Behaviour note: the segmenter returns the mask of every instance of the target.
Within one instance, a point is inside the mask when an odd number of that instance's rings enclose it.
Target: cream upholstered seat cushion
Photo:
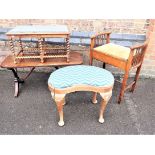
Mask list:
[[[100,52],[115,58],[121,59],[127,61],[129,57],[130,52],[130,48],[129,48],[122,46],[111,43],[106,44],[101,46],[97,46],[99,47],[94,48],[95,51]]]

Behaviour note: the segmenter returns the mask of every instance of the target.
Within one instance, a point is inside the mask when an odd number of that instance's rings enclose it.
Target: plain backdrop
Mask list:
[[[14,154],[19,155],[31,155],[29,154],[38,155],[38,154],[45,155],[69,154],[76,155],[92,155],[99,155],[103,154],[107,155],[111,154],[115,155],[117,154],[121,155],[130,154],[130,155],[134,154],[139,155],[146,154],[150,155],[154,153],[155,136],[146,136],[140,135],[136,136],[123,136],[119,135],[115,136],[108,135],[88,136],[85,135],[81,136],[77,135],[71,136],[68,135],[64,136],[43,136],[25,135],[21,136],[15,135],[3,136],[3,134],[0,138],[0,155],[10,155]],[[155,18],[155,6],[153,1],[147,0],[106,0],[108,1],[102,0],[4,0],[0,2],[0,19],[65,19],[151,19]]]

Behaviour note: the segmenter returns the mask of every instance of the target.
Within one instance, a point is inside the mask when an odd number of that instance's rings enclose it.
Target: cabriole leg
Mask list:
[[[56,103],[59,115],[60,119],[58,123],[59,126],[64,126],[64,122],[63,113],[63,101],[56,101]]]
[[[55,100],[59,115],[59,120],[58,125],[60,126],[64,126],[64,120],[63,111],[63,107],[65,100],[65,94],[55,94],[51,93],[52,96],[54,100]]]
[[[93,93],[92,103],[96,104],[97,102],[97,98],[96,100],[97,96],[97,93],[95,93],[97,92]]]
[[[62,104],[65,105],[66,104],[65,97],[64,97],[62,101]]]
[[[100,110],[99,117],[99,121],[100,123],[104,123],[104,117],[103,117],[106,106],[112,95],[112,91],[111,91],[107,93],[100,93],[100,94],[102,98]]]

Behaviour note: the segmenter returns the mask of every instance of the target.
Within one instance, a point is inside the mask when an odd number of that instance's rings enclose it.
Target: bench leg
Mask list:
[[[136,86],[137,80],[138,80],[141,68],[142,65],[140,65],[137,69],[134,81],[136,82],[132,85],[132,87],[130,91],[133,92],[134,92]]]
[[[118,100],[119,105],[120,104],[124,96],[126,86],[129,74],[129,71],[126,71],[124,76],[121,88]]]
[[[99,117],[99,121],[100,123],[104,123],[104,117],[103,117],[106,106],[112,95],[112,91],[108,93],[100,93],[100,94],[102,98],[100,110]]]
[[[60,126],[64,126],[64,121],[63,110],[63,106],[65,103],[65,94],[58,94],[60,95],[51,93],[52,96],[54,100],[55,100],[59,115],[59,120],[58,125]]]

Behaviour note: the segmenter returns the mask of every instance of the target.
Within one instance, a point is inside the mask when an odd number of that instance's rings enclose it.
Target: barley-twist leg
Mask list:
[[[41,63],[45,62],[44,61],[44,56],[43,43],[42,45],[43,39],[41,38],[38,39],[40,52]]]
[[[69,62],[69,59],[70,47],[69,37],[66,38],[67,51],[67,62]]]
[[[19,38],[19,43],[21,55],[23,55],[23,50],[21,38]]]
[[[11,36],[9,43],[10,45],[10,50],[12,51],[14,59],[14,60],[15,65],[17,63],[16,60],[16,56],[14,48],[13,40]]]

